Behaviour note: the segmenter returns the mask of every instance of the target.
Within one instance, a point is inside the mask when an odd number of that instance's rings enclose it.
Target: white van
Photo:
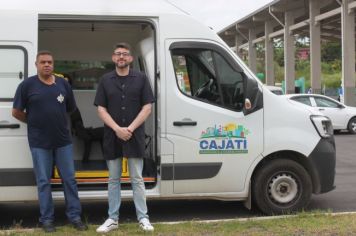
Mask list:
[[[153,114],[146,123],[146,156],[144,173],[148,199],[212,199],[244,201],[249,208],[253,203],[264,213],[275,214],[302,209],[308,204],[312,194],[324,193],[334,189],[335,165],[335,145],[330,121],[325,117],[292,105],[286,100],[269,93],[244,64],[212,30],[164,1],[76,0],[49,1],[39,0],[12,0],[0,5],[0,133],[0,202],[35,201],[37,196],[31,156],[28,145],[26,124],[19,122],[11,116],[13,98],[16,88],[21,81],[36,73],[34,64],[37,51],[47,49],[55,55],[55,72],[71,74],[73,81],[73,89],[85,127],[103,127],[93,102],[98,82],[102,74],[113,69],[111,58],[113,46],[116,42],[126,41],[135,47],[134,68],[145,72],[149,78],[156,97]],[[107,179],[108,175],[99,142],[93,142],[88,161],[83,161],[84,143],[74,132],[73,137],[77,181],[81,200],[107,199]],[[63,200],[62,185],[55,170],[52,181],[53,197],[57,200]],[[124,198],[129,199],[132,195],[128,173],[124,170],[122,181]]]

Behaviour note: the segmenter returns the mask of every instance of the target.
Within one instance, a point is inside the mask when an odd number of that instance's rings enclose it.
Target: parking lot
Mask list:
[[[356,135],[351,135],[347,133],[341,133],[335,135],[336,147],[337,152],[336,171],[336,180],[335,178],[336,189],[331,192],[313,197],[310,205],[310,209],[330,209],[335,212],[352,211],[356,211],[356,143]]]

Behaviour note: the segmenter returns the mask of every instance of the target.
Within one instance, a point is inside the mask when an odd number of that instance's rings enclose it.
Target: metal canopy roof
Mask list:
[[[242,41],[243,44],[248,42],[248,30],[254,27],[256,34],[256,39],[253,41],[258,42],[264,40],[265,34],[265,30],[264,26],[266,21],[272,21],[274,25],[273,32],[268,36],[271,38],[276,38],[283,37],[284,19],[284,12],[291,11],[294,15],[294,24],[289,28],[294,35],[304,36],[309,37],[309,0],[275,0],[243,18],[237,21],[218,32],[219,36],[230,46],[235,46],[235,34],[242,36],[243,40]],[[321,25],[321,41],[340,41],[341,37],[341,6],[337,0],[320,0],[320,14],[315,17],[315,21]],[[349,6],[350,9],[356,7],[356,2],[352,2]]]

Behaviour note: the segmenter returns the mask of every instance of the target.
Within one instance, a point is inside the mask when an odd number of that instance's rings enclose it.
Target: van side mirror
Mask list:
[[[247,115],[262,108],[263,108],[263,95],[258,85],[258,82],[253,78],[252,78],[245,76],[245,100],[243,111],[244,114]]]

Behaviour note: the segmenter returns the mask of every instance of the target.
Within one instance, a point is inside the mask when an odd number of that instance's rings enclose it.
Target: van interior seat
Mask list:
[[[84,142],[84,148],[82,158],[82,162],[88,162],[89,160],[93,142],[99,142],[102,150],[103,135],[104,131],[103,123],[98,116],[96,107],[93,104],[95,95],[95,91],[81,90],[73,90],[74,94],[77,104],[78,109],[71,114],[71,122],[73,133],[78,138]],[[86,114],[83,117],[82,114]]]

